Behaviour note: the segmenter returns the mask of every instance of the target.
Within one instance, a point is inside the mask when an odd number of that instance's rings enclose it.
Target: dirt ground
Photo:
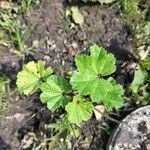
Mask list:
[[[24,17],[26,24],[32,28],[31,33],[26,44],[31,47],[34,42],[41,42],[40,46],[35,51],[34,55],[27,55],[25,58],[25,62],[32,60],[44,60],[48,66],[52,66],[57,74],[62,75],[66,75],[64,73],[75,69],[73,59],[77,54],[84,53],[88,53],[88,49],[91,43],[94,42],[106,48],[108,51],[113,53],[117,59],[117,72],[113,75],[117,80],[120,83],[125,87],[132,81],[133,75],[133,69],[126,67],[135,62],[132,56],[133,44],[131,41],[132,37],[132,33],[129,27],[123,25],[118,8],[114,6],[110,7],[105,5],[103,6],[95,4],[80,4],[80,9],[85,19],[82,30],[80,27],[73,30],[69,29],[70,22],[65,17],[65,9],[71,5],[63,0],[42,0],[38,9],[32,9],[30,15]],[[54,122],[55,120],[61,112],[56,112],[55,115],[46,109],[39,101],[38,93],[22,99],[16,91],[12,96],[10,101],[12,105],[11,109],[0,122],[0,150],[10,150],[8,149],[16,150],[20,149],[22,138],[29,132],[33,132],[39,135],[40,138],[45,133],[44,128],[44,124]],[[87,146],[83,147],[79,144],[75,149],[87,149],[92,150],[101,149],[105,149],[109,136],[109,135],[98,127],[104,123],[104,126],[108,124],[113,126],[117,125],[104,118],[103,122],[92,119],[84,125],[84,132],[81,139],[89,138],[90,144]],[[21,62],[19,57],[7,50],[0,51],[0,72],[9,77],[12,81],[12,87],[13,89],[16,78],[16,74],[21,69]],[[121,110],[119,120],[125,115],[129,113],[125,110]]]

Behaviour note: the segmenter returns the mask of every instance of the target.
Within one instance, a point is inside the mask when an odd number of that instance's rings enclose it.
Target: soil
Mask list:
[[[40,43],[38,48],[34,51],[34,55],[26,55],[25,62],[32,60],[45,60],[47,66],[52,66],[57,74],[63,76],[70,71],[75,69],[73,60],[75,56],[81,53],[88,53],[89,46],[94,42],[106,48],[110,52],[114,54],[117,59],[117,72],[113,75],[117,80],[120,83],[125,87],[132,81],[133,69],[130,65],[135,62],[132,56],[132,52],[133,46],[131,42],[132,33],[129,27],[123,25],[119,15],[119,8],[111,7],[105,5],[101,6],[102,5],[83,3],[78,3],[81,11],[84,16],[85,20],[82,28],[78,27],[73,30],[69,28],[71,21],[65,18],[65,10],[72,4],[62,0],[42,0],[38,9],[32,9],[30,15],[24,17],[26,24],[32,28],[31,33],[26,43],[29,48],[36,42]],[[8,149],[16,150],[21,149],[21,141],[27,133],[32,132],[38,134],[40,138],[45,133],[44,124],[54,122],[62,112],[60,111],[53,114],[45,108],[39,101],[38,93],[30,96],[23,99],[18,96],[18,92],[15,92],[11,99],[12,106],[11,109],[0,122],[0,150],[10,150]],[[101,126],[116,125],[115,123],[110,122],[106,119],[99,121],[92,119],[83,126],[83,132],[81,138],[82,140],[78,141],[76,149],[89,149],[93,150],[100,149],[105,149],[109,137],[107,133],[99,127]],[[0,73],[4,74],[12,80],[12,87],[15,86],[16,75],[21,67],[21,59],[8,50],[0,50]],[[84,147],[80,142],[87,138],[90,144]],[[122,113],[118,119],[121,119],[124,115],[129,113],[122,109]],[[142,123],[139,127],[144,126]]]

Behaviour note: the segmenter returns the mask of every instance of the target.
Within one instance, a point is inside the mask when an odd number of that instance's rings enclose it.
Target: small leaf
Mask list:
[[[38,61],[37,65],[37,69],[39,72],[40,76],[44,78],[49,76],[49,75],[53,73],[53,71],[50,67],[46,69],[43,68],[45,68],[44,65],[45,67],[45,62],[41,61]]]
[[[69,130],[70,132],[71,128],[70,123],[71,125],[70,121],[69,121],[67,116],[63,116],[62,120],[56,123],[51,123],[48,125],[46,125],[46,128],[56,129],[54,130],[61,132],[67,130]]]
[[[49,77],[48,77],[45,83],[42,84],[41,87],[42,92],[40,96],[40,98],[42,102],[43,103],[47,103],[47,107],[52,111],[53,111],[60,107],[61,105],[61,107],[65,107],[66,103],[67,104],[69,100],[66,96],[62,95],[66,92],[68,92],[72,89],[71,88],[67,81],[60,77],[58,77],[53,75]]]
[[[93,106],[91,102],[88,102],[84,101],[84,99],[79,95],[78,95],[73,98],[73,102],[67,104],[69,105],[66,106],[66,110],[68,113],[68,118],[71,123],[74,123],[79,125],[82,121],[87,121],[92,115]]]
[[[75,23],[81,26],[82,26],[82,25],[84,22],[84,18],[82,14],[80,12],[78,7],[76,6],[72,6],[70,10],[71,10],[72,14],[72,17]]]
[[[52,73],[52,69],[51,68],[47,68],[45,71],[44,67],[45,63],[41,61],[35,62],[32,61],[30,62],[25,65],[24,66],[22,71],[18,73],[17,77],[17,81],[16,83],[18,88],[20,92],[24,93],[26,95],[31,94],[37,90],[40,86],[42,82],[41,80],[43,79],[43,80]]]
[[[144,82],[145,76],[146,78],[146,74],[140,67],[139,69],[135,71],[134,78],[133,82],[131,83],[130,88],[134,93],[138,93],[138,90],[140,87]]]

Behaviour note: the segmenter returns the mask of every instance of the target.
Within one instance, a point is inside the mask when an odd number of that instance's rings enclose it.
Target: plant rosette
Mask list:
[[[54,112],[57,109],[63,108],[66,112],[65,113],[67,117],[69,123],[72,124],[80,125],[82,122],[87,121],[91,118],[94,110],[94,106],[100,104],[104,105],[105,109],[109,111],[113,108],[119,109],[123,104],[123,96],[124,92],[123,87],[116,82],[116,80],[110,77],[116,70],[116,60],[113,54],[109,53],[103,48],[99,46],[95,44],[90,47],[90,55],[81,54],[81,55],[75,57],[75,63],[77,68],[72,75],[68,81],[63,77],[55,76],[51,67],[45,69],[45,62],[41,61],[34,62],[32,61],[24,65],[23,69],[18,73],[17,77],[17,81],[16,83],[20,93],[27,95],[34,93],[37,89],[41,89],[40,99],[42,103],[46,104],[48,109]]]

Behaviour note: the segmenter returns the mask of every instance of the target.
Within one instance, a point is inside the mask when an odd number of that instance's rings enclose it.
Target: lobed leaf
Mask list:
[[[71,89],[71,87],[68,82],[64,79],[63,78],[52,75],[51,76],[47,78],[46,82],[42,84],[40,90],[41,88],[42,92],[40,96],[40,98],[42,102],[43,103],[47,103],[48,110],[49,109],[53,111],[60,107],[66,107],[64,106],[68,103],[69,99],[65,96],[64,95],[65,92],[69,92]]]
[[[69,103],[68,104],[65,109],[66,109],[66,110],[68,113],[68,120],[72,123],[79,124],[83,121],[87,121],[92,116],[93,106],[91,102],[88,102],[84,101],[84,100],[80,95],[76,95],[73,99],[73,101]]]
[[[110,84],[107,80],[101,79],[99,80],[97,80],[97,81],[94,85],[93,89],[91,91],[91,96],[90,94],[91,100],[94,102],[98,102],[96,103],[101,102],[106,98],[108,90],[110,87],[111,85],[112,87],[111,82]]]
[[[22,71],[18,73],[17,78],[17,82],[16,82],[18,89],[20,92],[25,94],[26,95],[31,94],[37,90],[40,86],[42,82],[42,78],[43,80],[52,73],[52,69],[50,67],[46,69],[44,67],[45,63],[41,61],[36,62],[32,61],[30,62],[25,65],[24,66]]]
[[[121,85],[117,84],[116,85],[112,85],[110,89],[110,86],[109,89],[105,98],[104,97],[103,103],[105,106],[107,110],[111,110],[112,108],[116,108],[116,109],[121,107],[123,104],[123,99],[122,97],[124,93],[123,87]]]
[[[116,64],[115,66],[116,60],[113,54],[107,54],[106,50],[104,48],[100,47],[95,44],[94,45],[90,47],[91,57],[92,61],[91,59],[92,64],[91,62],[91,67],[92,67],[94,71],[95,69],[96,74],[101,74],[99,75],[105,76],[109,75],[116,71]]]
[[[92,102],[102,102],[105,106],[107,110],[109,110],[113,108],[114,106],[114,108],[118,108],[122,106],[123,102],[122,96],[124,92],[122,86],[118,84],[113,85],[109,80],[106,80],[102,79],[96,82],[98,83],[95,84],[95,88],[94,89],[91,93],[91,98]]]
[[[90,47],[90,56],[86,55],[77,56],[75,59],[77,70],[72,76],[70,80],[71,84],[75,90],[76,90],[82,95],[90,95],[92,102],[98,102],[96,103],[103,102],[106,107],[106,109],[110,109],[114,107],[118,108],[122,103],[122,99],[123,91],[122,86],[116,84],[116,83],[113,78],[103,79],[104,75],[105,76],[111,75],[116,69],[116,68],[115,64],[116,60],[113,54],[107,54],[106,50],[105,49],[94,44],[94,45]],[[116,88],[117,89],[119,90],[117,92]],[[117,93],[115,91],[116,89]],[[114,95],[112,94],[115,93]]]
[[[70,80],[70,82],[75,90],[78,90],[81,95],[87,95],[91,93],[91,89],[93,89],[94,83],[95,85],[97,81],[97,77],[95,73],[93,72],[88,71],[90,70],[86,70],[83,72],[75,72],[72,76]]]
[[[81,72],[85,70],[90,68],[91,64],[91,60],[90,56],[86,55],[80,55],[75,57],[75,62],[79,72],[80,70]]]

